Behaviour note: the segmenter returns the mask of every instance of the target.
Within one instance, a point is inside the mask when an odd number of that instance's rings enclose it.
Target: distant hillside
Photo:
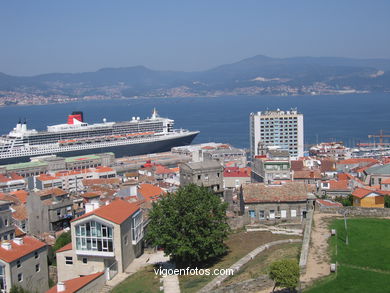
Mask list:
[[[95,72],[73,73],[53,73],[27,77],[18,77],[0,73],[0,91],[10,91],[36,93],[43,95],[59,94],[79,97],[87,95],[125,96],[127,97],[138,96],[213,96],[221,94],[241,94],[245,95],[266,94],[306,94],[312,92],[330,92],[340,90],[349,90],[375,92],[390,92],[390,59],[362,59],[323,57],[272,58],[259,55],[235,63],[222,65],[209,70],[198,72],[157,71],[141,66],[117,68],[104,68]]]

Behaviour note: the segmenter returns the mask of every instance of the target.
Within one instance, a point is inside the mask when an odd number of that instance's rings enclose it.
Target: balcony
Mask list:
[[[76,255],[92,256],[105,257],[115,257],[115,253],[113,252],[106,251],[102,251],[84,250],[76,250]]]

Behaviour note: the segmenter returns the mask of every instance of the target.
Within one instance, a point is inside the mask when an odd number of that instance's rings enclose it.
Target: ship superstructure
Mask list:
[[[142,120],[138,117],[132,117],[130,121],[116,122],[109,122],[105,119],[100,123],[89,124],[84,121],[83,112],[74,112],[68,116],[67,123],[49,126],[46,131],[38,131],[34,129],[28,129],[26,121],[17,123],[16,127],[8,134],[0,137],[0,164],[5,164],[16,162],[27,161],[30,157],[51,154],[59,154],[63,156],[68,156],[81,155],[95,152],[105,152],[109,151],[114,152],[117,156],[136,155],[157,152],[169,151],[171,147],[190,144],[195,137],[200,132],[173,128],[174,121],[170,119],[159,117],[155,108],[151,117]]]

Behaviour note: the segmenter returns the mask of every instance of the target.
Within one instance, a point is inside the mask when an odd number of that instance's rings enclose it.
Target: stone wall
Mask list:
[[[309,249],[310,243],[311,234],[313,217],[313,210],[311,210],[307,213],[306,224],[305,222],[304,233],[302,243],[301,253],[299,262],[300,272],[301,274],[305,273],[306,269],[307,262]]]
[[[242,216],[238,216],[236,217],[228,218],[228,220],[227,222],[231,229],[234,230],[240,229],[244,227],[244,217]]]
[[[263,275],[255,279],[252,279],[237,283],[229,285],[229,286],[219,288],[210,292],[217,293],[228,293],[247,292],[245,293],[252,292],[257,292],[262,290],[273,286],[274,282],[270,279],[269,279],[268,275]]]
[[[322,207],[318,208],[319,213],[336,214],[343,215],[346,211],[348,216],[352,216],[373,217],[389,217],[390,215],[390,208],[370,208],[354,207],[351,206],[347,207]]]
[[[58,281],[57,276],[57,267],[55,266],[49,266],[49,279],[51,279],[55,285]]]

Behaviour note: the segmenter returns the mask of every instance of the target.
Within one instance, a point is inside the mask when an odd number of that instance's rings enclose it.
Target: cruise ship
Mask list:
[[[74,112],[68,116],[67,123],[48,126],[46,131],[38,131],[34,129],[28,129],[26,121],[17,123],[16,127],[8,134],[0,137],[0,165],[30,161],[31,157],[44,155],[75,156],[93,153],[110,152],[115,153],[116,157],[140,155],[150,153],[170,151],[171,147],[189,145],[200,132],[173,128],[174,120],[163,118],[158,116],[156,109],[154,109],[151,117],[146,119],[141,120],[140,117],[132,117],[130,121],[116,122],[109,122],[105,119],[100,123],[89,124],[84,121],[83,112]]]

